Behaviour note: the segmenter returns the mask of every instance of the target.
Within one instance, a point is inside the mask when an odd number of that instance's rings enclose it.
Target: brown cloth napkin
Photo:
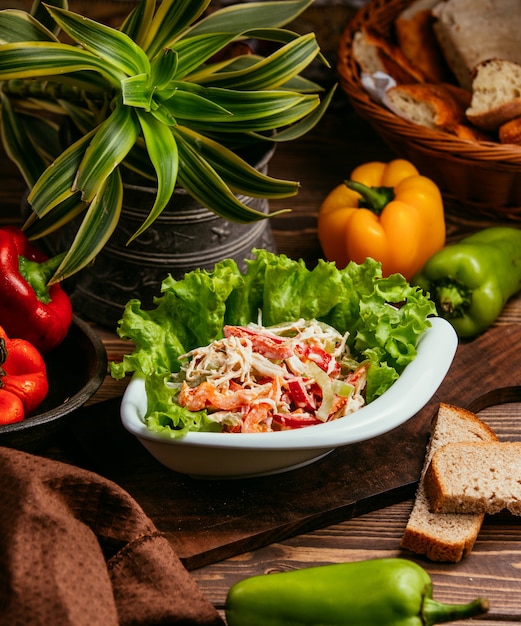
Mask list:
[[[165,538],[130,495],[115,484],[89,471],[20,451],[0,447],[0,625],[46,626],[181,625],[222,626],[223,621],[211,603],[206,599]]]

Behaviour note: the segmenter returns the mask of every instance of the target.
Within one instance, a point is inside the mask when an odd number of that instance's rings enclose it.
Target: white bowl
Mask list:
[[[121,416],[124,427],[138,438],[148,451],[163,465],[178,472],[199,478],[241,478],[273,474],[298,468],[317,460],[337,448],[376,437],[391,430],[407,421],[426,405],[440,385],[448,371],[454,357],[458,343],[457,336],[451,324],[441,318],[432,318],[432,326],[421,336],[416,357],[406,368],[390,389],[374,401],[347,417],[327,423],[289,431],[245,434],[227,433],[192,432],[180,439],[170,439],[148,430],[143,421],[147,404],[144,379],[135,374],[122,397]]]

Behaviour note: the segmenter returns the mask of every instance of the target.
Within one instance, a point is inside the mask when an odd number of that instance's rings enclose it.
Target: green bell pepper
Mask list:
[[[486,612],[488,608],[488,601],[479,598],[467,604],[455,605],[443,604],[432,599],[432,582],[427,572],[419,565],[409,560],[398,558],[387,558],[320,566],[287,572],[250,577],[235,584],[228,591],[225,608],[227,626],[425,626],[468,618]]]
[[[521,289],[521,230],[513,227],[496,226],[484,229],[442,249],[430,258],[419,273],[413,276],[411,284],[418,286],[428,293],[435,304],[439,315],[451,322],[459,336],[463,338],[471,338],[485,331],[497,318],[508,300]]]

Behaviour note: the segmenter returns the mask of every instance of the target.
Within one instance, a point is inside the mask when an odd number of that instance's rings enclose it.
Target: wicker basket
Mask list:
[[[475,142],[462,139],[403,120],[372,100],[361,85],[360,72],[352,53],[353,34],[365,25],[387,37],[392,37],[395,18],[412,0],[372,0],[363,8],[359,10],[340,37],[338,52],[338,71],[340,83],[350,100],[355,111],[368,122],[396,154],[413,162],[422,174],[429,177],[436,182],[442,191],[446,203],[454,204],[471,216],[484,216],[495,221],[521,221],[521,146],[506,145],[490,142]]]

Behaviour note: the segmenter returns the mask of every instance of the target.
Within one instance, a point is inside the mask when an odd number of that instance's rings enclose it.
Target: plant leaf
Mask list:
[[[143,44],[143,48],[151,60],[160,50],[170,46],[182,32],[203,14],[210,3],[210,0],[163,0],[159,6],[148,30]]]
[[[176,80],[180,80],[202,65],[215,54],[223,49],[228,43],[232,42],[236,37],[232,34],[213,33],[194,37],[186,38],[174,44],[171,48],[176,51],[178,55],[178,65],[175,77]]]
[[[74,189],[82,190],[82,199],[88,202],[93,200],[104,180],[108,178],[112,171],[121,163],[136,141],[139,134],[140,127],[134,111],[119,102],[111,114],[96,130],[94,136],[81,162],[74,185]]]
[[[319,47],[314,34],[310,32],[287,44],[266,58],[262,58],[252,66],[232,72],[217,72],[197,77],[198,84],[209,84],[213,86],[226,87],[241,90],[249,90],[272,89],[279,87],[304,70],[314,59],[319,51]],[[186,80],[193,80],[192,76],[187,75]]]
[[[40,0],[35,0],[31,9],[32,16],[36,19],[45,27],[56,35],[59,33],[59,27],[55,22],[43,4]],[[68,9],[68,0],[46,0],[45,4],[49,6],[54,6],[59,8]]]
[[[194,119],[192,120],[203,119],[209,121],[220,121],[226,118],[229,119],[233,116],[231,112],[212,99],[207,98],[200,94],[185,90],[181,88],[176,90],[173,94],[166,102],[160,101],[162,106],[166,108],[172,118]]]
[[[262,117],[243,119],[232,117],[226,122],[215,122],[203,120],[190,120],[189,126],[194,129],[206,134],[218,135],[221,139],[228,133],[256,133],[273,131],[294,123],[300,120],[320,106],[320,100],[318,96],[307,95],[302,97],[300,101],[295,103],[292,107],[284,109],[275,113],[263,115]]]
[[[252,67],[263,58],[254,54],[246,54],[227,59],[218,63],[211,64],[207,64],[197,71],[188,76],[190,83],[184,80],[185,84],[198,84],[203,82],[203,78],[215,75],[216,76],[225,71],[229,73],[245,70]],[[280,86],[280,88],[302,93],[318,93],[324,91],[324,88],[319,84],[302,75],[298,75],[292,77]],[[229,88],[234,88],[233,82]]]
[[[198,120],[226,122],[233,124],[240,121],[253,120],[273,115],[291,109],[302,102],[308,100],[309,96],[282,90],[268,90],[250,91],[246,94],[242,91],[209,87],[203,87],[193,84],[179,82],[174,96],[165,103],[175,117],[186,120]],[[179,99],[182,94],[188,94],[192,94],[184,107],[179,106]],[[212,116],[210,104],[214,107],[217,114]],[[203,105],[203,101],[209,104]]]
[[[279,142],[292,141],[305,135],[317,125],[322,118],[328,107],[338,86],[335,84],[322,100],[319,106],[301,120],[279,131],[273,135],[267,138],[275,143]],[[262,135],[261,139],[266,139],[266,135]]]
[[[178,54],[170,48],[165,48],[162,52],[156,55],[152,61],[151,66],[151,79],[157,91],[166,92],[169,90],[169,85],[178,70]]]
[[[26,41],[57,41],[56,37],[38,21],[25,11],[10,9],[0,10],[0,44]]]
[[[121,73],[113,70],[110,65],[89,52],[66,44],[50,42],[37,42],[23,43],[17,42],[0,46],[0,80],[22,79],[44,77],[57,76],[57,70],[63,73],[74,72],[81,70],[90,70],[99,73],[109,80],[111,84],[117,87],[122,77]]]
[[[53,233],[78,215],[87,208],[87,204],[81,201],[80,193],[76,192],[55,206],[47,213],[43,217],[39,217],[33,212],[26,221],[23,227],[25,232],[29,238],[34,239],[43,237]]]
[[[148,74],[138,74],[136,75],[130,76],[121,82],[123,105],[130,106],[136,108],[141,108],[146,111],[150,111],[152,104],[152,98],[154,91]]]
[[[255,28],[244,32],[243,31],[242,36],[251,39],[275,42],[278,43],[287,44],[301,36],[300,34],[283,28]],[[327,67],[330,67],[330,63],[320,50],[316,58]]]
[[[120,173],[117,168],[107,178],[90,205],[74,239],[66,255],[49,284],[59,282],[81,270],[90,263],[105,245],[116,228],[121,213],[123,194],[123,187]]]
[[[292,0],[288,1],[276,1],[244,3],[234,5],[220,9],[210,14],[199,21],[186,33],[190,36],[218,32],[224,33],[236,33],[256,29],[280,27],[293,20],[312,4],[313,0]]]
[[[59,155],[57,159],[43,172],[29,193],[28,200],[34,211],[39,217],[43,217],[55,206],[74,194],[73,184],[79,166],[86,150],[94,134],[93,132],[83,136]]]
[[[177,144],[169,128],[160,123],[151,115],[138,111],[137,113],[145,141],[148,154],[156,172],[157,180],[157,191],[154,204],[145,221],[131,238],[129,242],[136,238],[150,226],[161,213],[171,198],[174,191],[177,179],[179,162]]]
[[[217,173],[234,192],[254,197],[275,199],[289,197],[298,193],[299,183],[287,180],[275,179],[260,172],[235,153],[216,142],[188,128],[178,125],[175,130],[176,134],[180,135],[214,168]]]
[[[248,223],[262,219],[266,219],[267,215],[251,208],[240,201],[233,193],[207,161],[194,149],[174,127],[172,131],[177,142],[180,162],[183,166],[179,168],[178,179],[182,186],[190,195],[204,206],[226,220],[242,223]]]
[[[150,73],[150,64],[146,55],[136,43],[124,33],[110,27],[67,10],[53,8],[49,7],[49,11],[54,19],[69,36],[87,50],[104,61],[112,67],[129,76],[136,74]]]
[[[146,37],[148,31],[153,17],[156,4],[156,0],[142,0],[130,13],[124,21],[120,28],[121,31],[129,36],[134,41],[141,46]]]
[[[26,125],[22,123],[20,119],[14,111],[9,100],[6,95],[0,92],[1,102],[1,129],[3,145],[9,157],[18,167],[27,185],[31,188],[48,165],[36,148],[26,131]]]

